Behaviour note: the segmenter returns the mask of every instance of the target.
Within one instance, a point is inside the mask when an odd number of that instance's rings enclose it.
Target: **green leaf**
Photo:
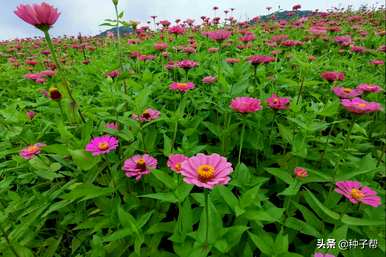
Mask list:
[[[279,195],[281,195],[292,196],[297,194],[302,184],[300,181],[294,180],[289,186],[289,187],[285,189],[285,190],[278,194]]]
[[[218,186],[213,189],[219,191],[220,194],[224,200],[233,211],[236,212],[236,208],[239,204],[239,202],[237,198],[227,186],[226,186],[220,185],[222,186]]]
[[[70,153],[75,164],[82,170],[86,171],[92,169],[98,162],[98,158],[91,155],[92,154],[83,150],[69,150]]]
[[[291,129],[279,123],[277,123],[279,131],[279,132],[281,136],[284,140],[287,143],[292,144],[293,137],[293,133],[292,133]]]
[[[122,239],[133,234],[133,230],[130,228],[123,228],[125,229],[121,229],[114,232],[110,235],[104,237],[103,240],[105,242],[118,241],[116,240]]]
[[[272,175],[280,179],[289,185],[294,184],[294,179],[288,171],[280,168],[265,168],[266,171]]]
[[[319,208],[323,213],[333,220],[339,220],[340,216],[339,214],[333,211],[328,208],[317,199],[308,189],[307,190],[304,194],[306,202],[310,205],[315,212],[319,214],[318,210],[315,209],[315,207]],[[323,218],[323,216],[320,217]]]
[[[160,181],[167,187],[170,189],[175,189],[177,186],[177,184],[173,177],[169,176],[166,171],[160,170],[153,170],[151,174],[154,176]]]
[[[174,194],[175,193],[155,193],[153,194],[148,194],[139,196],[137,197],[142,197],[155,199],[167,202],[176,203],[178,200]]]
[[[174,193],[179,202],[183,202],[190,193],[193,188],[193,185],[185,183],[180,183],[182,184],[178,185]]]
[[[381,219],[375,220],[371,219],[359,218],[352,217],[345,214],[344,214],[341,219],[342,222],[348,225],[355,226],[385,226],[385,220]]]
[[[308,153],[307,149],[306,136],[299,133],[300,134],[295,135],[294,140],[292,146],[292,153],[295,155],[305,158],[307,158],[307,153]]]
[[[284,235],[282,231],[280,231],[280,232],[276,237],[274,244],[275,246],[275,250],[276,254],[279,254],[284,253],[288,251],[288,235]]]
[[[110,194],[113,192],[113,189],[109,187],[104,188],[100,187],[90,184],[78,183],[80,184],[75,185],[75,187],[71,192],[66,194],[62,196],[63,199],[68,200],[75,200],[81,198],[82,201],[91,199]]]
[[[263,253],[269,256],[273,256],[274,250],[274,243],[272,238],[269,234],[265,232],[261,232],[257,233],[257,235],[251,232],[248,232],[248,234],[250,238],[257,248]]]
[[[321,235],[315,228],[308,224],[298,219],[291,217],[285,221],[285,226],[287,226],[287,227],[295,230],[300,232],[301,233],[313,236],[319,238],[321,237]]]

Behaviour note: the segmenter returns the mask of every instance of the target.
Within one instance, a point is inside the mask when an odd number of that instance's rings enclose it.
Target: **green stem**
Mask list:
[[[204,189],[205,206],[206,223],[206,227],[205,240],[205,246],[208,246],[208,242],[209,228],[209,217],[208,200],[208,189]]]
[[[240,164],[241,156],[242,149],[243,145],[244,136],[245,132],[245,123],[243,123],[240,137],[240,144],[239,149],[238,160],[238,164]]]
[[[44,31],[45,38],[47,42],[49,48],[51,52],[51,54],[55,63],[59,70],[60,68],[61,70],[61,66],[58,60],[55,49],[54,49],[51,38],[48,32],[48,30],[44,30],[43,33]]]
[[[348,143],[349,143],[352,131],[355,123],[354,119],[353,117],[350,121],[349,129],[345,139],[344,143],[342,147],[342,157],[337,166],[335,170],[334,181],[337,171],[339,171],[339,169],[346,156],[348,151],[347,151],[346,147],[348,147]]]
[[[44,30],[45,40],[46,38],[47,43],[54,61],[58,69],[61,70],[62,68],[56,54],[56,52],[53,46],[51,38],[48,32],[48,30]],[[77,104],[77,103],[74,98],[68,85],[66,80],[65,79],[64,83],[66,90],[71,100],[74,107],[72,108],[76,108]],[[78,108],[78,113],[83,123],[85,123],[85,120],[80,110]]]
[[[298,104],[300,99],[300,97],[302,93],[304,85],[304,76],[301,81],[301,83],[297,98],[296,104]]]
[[[119,22],[119,18],[118,7],[115,3],[114,5],[116,17],[116,22],[117,38],[117,42],[116,42],[118,53],[118,57],[121,70],[122,70],[123,67],[122,62],[122,57],[120,45],[120,39]]]
[[[269,148],[271,145],[273,130],[273,129],[275,122],[276,118],[277,110],[274,110],[274,114],[272,119],[272,123],[271,126],[269,140],[269,146],[268,144]]]

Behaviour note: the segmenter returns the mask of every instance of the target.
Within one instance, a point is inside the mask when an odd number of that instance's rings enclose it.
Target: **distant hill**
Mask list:
[[[127,33],[132,33],[133,31],[131,27],[123,26],[119,27],[120,36],[121,35],[123,35]],[[100,35],[97,36],[107,36],[107,33],[112,32],[115,36],[117,32],[117,28],[115,27],[98,34]]]
[[[305,11],[300,10],[302,11],[282,11],[273,13],[268,15],[260,16],[260,20],[262,21],[266,21],[269,20],[274,16],[276,20],[287,20],[296,18],[312,16],[313,12],[309,10],[303,10]]]
[[[314,12],[307,10],[302,10],[300,11],[282,11],[273,13],[268,15],[260,16],[260,20],[262,21],[266,21],[272,19],[272,16],[274,16],[276,20],[286,20],[298,18],[311,16]],[[122,27],[119,27],[120,34],[123,35],[127,33],[132,33],[133,31],[131,27],[124,26],[120,26]],[[110,32],[114,33],[115,36],[117,32],[117,28],[114,27],[99,34],[98,36],[107,36],[107,33]]]

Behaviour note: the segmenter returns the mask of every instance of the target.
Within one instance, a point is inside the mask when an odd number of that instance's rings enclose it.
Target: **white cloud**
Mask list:
[[[316,9],[325,10],[334,6],[344,6],[353,5],[356,9],[362,4],[373,5],[382,4],[382,1],[370,0],[326,0],[322,1],[308,0],[300,1],[278,0],[172,0],[120,0],[119,8],[125,12],[125,20],[138,20],[144,23],[148,20],[151,15],[157,15],[161,19],[168,19],[173,21],[177,18],[185,19],[188,18],[194,18],[198,22],[201,15],[213,16],[212,6],[217,6],[221,8],[216,14],[223,16],[223,9],[235,8],[234,17],[238,19],[242,19],[251,18],[258,15],[267,14],[266,7],[271,5],[275,11],[279,5],[283,9],[289,9],[295,4],[301,4],[303,9],[312,10]],[[114,9],[111,0],[45,0],[59,9],[62,14],[52,31],[54,35],[60,35],[65,34],[76,35],[79,31],[83,34],[96,34],[105,28],[97,26],[106,18],[110,18],[114,17]],[[17,0],[13,1],[7,1],[2,8],[2,13],[5,13],[0,18],[0,39],[41,35],[41,33],[32,27],[26,24],[13,14],[13,11],[19,3],[34,3],[38,0]]]

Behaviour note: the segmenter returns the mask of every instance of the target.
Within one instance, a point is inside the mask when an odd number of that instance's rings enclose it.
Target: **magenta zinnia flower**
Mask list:
[[[114,137],[106,135],[105,136],[97,137],[93,138],[90,142],[86,147],[85,150],[89,152],[94,156],[95,156],[108,153],[116,149],[118,145],[118,140]]]
[[[266,100],[270,108],[280,110],[288,109],[289,99],[289,98],[282,97],[278,97],[276,94],[272,94],[272,96]]]
[[[321,72],[321,77],[326,80],[330,82],[332,82],[338,80],[342,81],[345,78],[344,73],[335,71],[327,71],[322,73]]]
[[[184,180],[186,183],[195,185],[199,187],[207,188],[212,189],[215,185],[222,184],[224,185],[228,183],[230,179],[228,175],[233,171],[232,164],[228,162],[225,158],[217,154],[206,155],[201,153],[192,157],[185,161],[181,165],[181,169],[180,173],[184,176]]]
[[[182,165],[182,161],[183,162],[189,159],[188,157],[182,154],[173,154],[168,157],[167,165],[169,168],[177,173],[180,173]]]
[[[20,18],[26,22],[40,29],[46,30],[50,28],[57,20],[60,15],[57,9],[52,6],[44,2],[40,4],[24,5],[23,4],[19,5],[14,13]]]
[[[202,83],[207,84],[212,84],[217,81],[216,77],[212,76],[207,76],[202,79]]]
[[[381,87],[375,84],[361,84],[357,86],[357,89],[363,91],[363,92],[376,93],[380,92],[382,89]]]
[[[339,87],[335,87],[333,88],[332,89],[333,93],[337,96],[341,98],[353,98],[359,96],[364,92],[358,88],[354,89],[348,88]]]
[[[177,82],[173,82],[173,83],[169,85],[169,87],[170,89],[175,91],[177,90],[181,92],[185,92],[189,90],[194,88],[195,87],[194,83],[190,82],[185,83]]]
[[[140,180],[143,175],[146,174],[150,173],[153,169],[156,169],[157,165],[157,160],[153,157],[147,154],[143,154],[145,155],[135,155],[129,159],[125,160],[124,164],[122,168],[125,172],[125,175],[129,177],[135,177],[136,181]]]
[[[212,31],[204,33],[209,37],[207,38],[209,38],[215,41],[220,42],[221,42],[227,39],[231,36],[232,32],[225,30],[218,30],[216,31]]]
[[[306,169],[302,167],[296,167],[294,170],[294,172],[295,176],[299,178],[303,178],[308,176],[308,173]]]
[[[335,191],[349,199],[352,203],[356,204],[361,203],[375,207],[381,205],[381,199],[374,190],[366,186],[362,186],[360,182],[354,181],[339,181],[341,182],[336,182],[336,187]]]
[[[353,113],[357,114],[361,114],[379,111],[381,109],[381,105],[379,103],[375,102],[368,102],[360,98],[354,98],[352,99],[342,99],[341,102],[342,106],[347,110]]]
[[[118,123],[114,122],[109,122],[111,123],[107,123],[105,126],[105,128],[113,129],[114,130],[118,130],[119,128],[119,127]]]
[[[275,58],[270,56],[256,55],[248,57],[248,61],[252,64],[254,65],[270,63],[275,61]]]
[[[132,119],[143,122],[154,120],[159,118],[160,114],[160,112],[158,110],[150,108],[147,108],[142,114],[138,116],[137,114],[132,114]]]
[[[242,113],[246,113],[255,112],[262,109],[261,102],[259,99],[257,99],[249,97],[235,97],[231,102],[230,106],[234,111]]]
[[[20,156],[27,160],[32,158],[37,155],[41,152],[42,147],[46,146],[46,144],[41,143],[37,143],[33,145],[31,145],[21,150],[19,154],[20,154]]]
[[[177,62],[177,66],[180,68],[185,69],[183,70],[188,70],[193,68],[197,66],[198,64],[197,62],[190,60],[185,60]]]

